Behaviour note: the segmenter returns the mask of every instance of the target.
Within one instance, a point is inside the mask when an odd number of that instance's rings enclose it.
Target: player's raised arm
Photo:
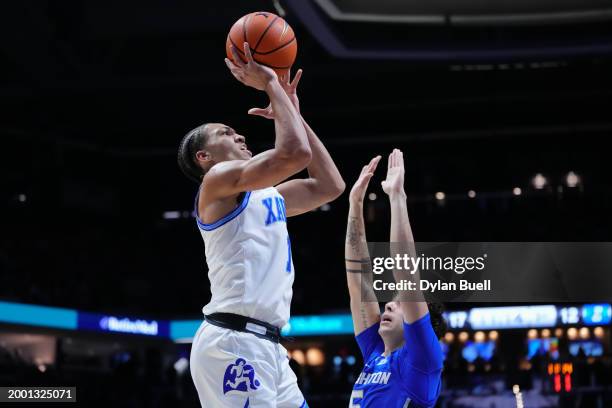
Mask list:
[[[275,112],[275,128],[276,136],[274,148],[257,155],[248,160],[230,160],[213,166],[203,179],[207,188],[203,190],[207,197],[207,201],[234,195],[241,192],[269,187],[277,184],[294,174],[304,169],[310,162],[312,154],[300,116],[283,89],[278,80],[276,73],[269,68],[261,65],[253,60],[248,43],[244,43],[244,52],[246,62],[242,61],[236,49],[232,49],[234,56],[234,63],[227,58],[225,61],[232,74],[241,82],[246,85],[266,92],[270,100],[271,105]]]
[[[389,157],[387,175],[386,179],[382,184],[383,189],[390,199],[391,217],[390,242],[399,244],[404,249],[408,251],[410,256],[415,256],[415,244],[409,220],[406,199],[406,194],[404,188],[404,175],[405,171],[404,166],[403,153],[395,148]],[[404,315],[405,322],[410,324],[418,320],[428,313],[428,307],[425,301],[420,302],[414,301],[407,302],[399,301]],[[403,280],[413,280],[418,277],[418,270],[414,275],[410,275],[410,271],[404,270],[394,270],[394,276],[397,283]]]
[[[305,120],[301,116],[301,121],[305,130],[312,153],[312,159],[307,168],[309,178],[295,179],[280,184],[277,188],[285,200],[287,216],[295,216],[311,210],[335,199],[345,190],[345,184],[332,158],[322,142]],[[290,73],[283,77],[278,80],[299,113],[300,108],[297,93],[297,87],[303,72],[300,68],[290,83]],[[256,108],[249,110],[249,114],[256,115],[271,119],[276,115],[274,107],[270,105],[264,109]]]
[[[356,335],[380,321],[380,311],[371,284],[371,274],[363,271],[371,267],[367,245],[363,215],[363,200],[370,180],[381,157],[377,156],[371,160],[369,164],[363,167],[358,179],[351,190],[349,197],[350,206],[348,218],[345,248],[345,260],[347,276],[347,281],[350,298],[350,305],[355,333]],[[363,300],[370,300],[369,303]]]

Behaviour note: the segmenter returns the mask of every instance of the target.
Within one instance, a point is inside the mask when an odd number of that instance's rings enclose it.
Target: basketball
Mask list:
[[[236,47],[242,60],[245,62],[243,42],[248,42],[254,60],[259,63],[275,70],[279,76],[286,74],[294,62],[297,54],[297,42],[293,30],[284,19],[270,12],[253,12],[238,19],[231,28],[226,41],[226,53],[228,58],[233,61],[233,56],[231,50],[232,45]]]

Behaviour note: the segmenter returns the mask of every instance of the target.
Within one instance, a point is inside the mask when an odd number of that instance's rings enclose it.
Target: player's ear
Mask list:
[[[211,160],[212,162],[212,157],[210,153],[209,152],[204,150],[201,150],[196,153],[196,158],[198,162],[200,162],[209,163]]]

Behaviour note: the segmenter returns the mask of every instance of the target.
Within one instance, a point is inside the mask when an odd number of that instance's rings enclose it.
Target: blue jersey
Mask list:
[[[372,326],[357,335],[356,339],[363,355],[365,365],[353,388],[349,407],[374,408],[402,408],[411,407],[429,408],[434,406],[439,395],[441,387],[441,374],[443,366],[443,360],[441,347],[431,325],[429,313],[417,321],[411,324],[404,323],[404,334],[405,344],[400,348],[394,351],[388,356],[383,356],[384,348],[383,340],[378,333],[379,323]]]

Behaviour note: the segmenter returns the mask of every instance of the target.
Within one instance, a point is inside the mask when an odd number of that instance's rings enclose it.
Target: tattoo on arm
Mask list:
[[[362,301],[360,304],[360,313],[362,321],[362,324],[364,328],[368,328],[370,326],[368,320],[368,316],[366,311],[364,307],[364,303]]]
[[[345,261],[348,262],[362,264],[369,264],[370,262],[370,260],[366,258],[367,259],[353,259],[345,258]]]
[[[366,329],[376,322],[378,317],[378,312],[369,304],[377,300],[371,285],[372,280],[371,273],[372,264],[369,255],[366,239],[364,222],[362,217],[350,214],[348,218],[345,248],[345,257],[347,277],[351,299],[351,308],[354,321],[356,327]]]
[[[358,217],[352,216],[349,217],[347,233],[347,238],[346,236],[347,243],[355,254],[361,255],[361,247],[363,236],[362,232],[360,230],[360,223]]]

